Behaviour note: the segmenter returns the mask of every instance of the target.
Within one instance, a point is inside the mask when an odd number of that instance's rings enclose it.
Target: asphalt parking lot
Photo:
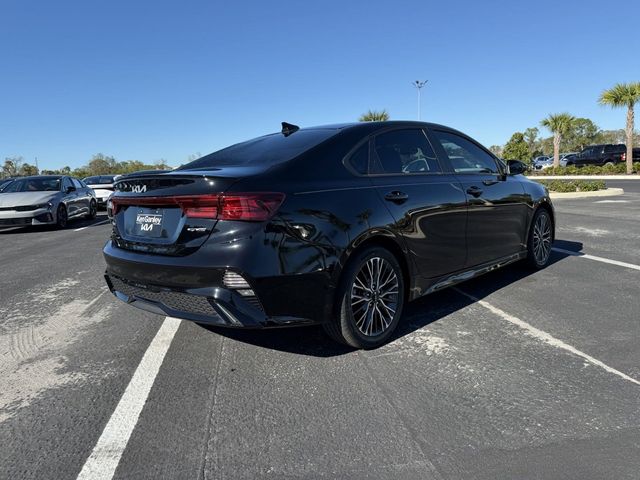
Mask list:
[[[534,274],[515,265],[410,304],[394,341],[374,351],[355,351],[335,345],[317,328],[245,332],[212,330],[143,312],[123,304],[107,293],[101,249],[110,231],[105,219],[73,224],[66,230],[16,230],[0,233],[0,478],[229,478],[604,479],[638,479],[640,464],[640,182],[610,182],[627,190],[624,196],[555,201],[558,226],[552,265]]]

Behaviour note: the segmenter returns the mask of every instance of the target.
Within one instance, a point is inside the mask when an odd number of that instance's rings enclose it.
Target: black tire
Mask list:
[[[97,204],[95,200],[90,200],[89,212],[86,216],[87,219],[95,219],[97,215]]]
[[[553,225],[550,213],[544,208],[539,208],[535,213],[532,221],[528,237],[526,262],[529,267],[538,270],[545,268],[550,262],[552,243],[553,245]]]
[[[359,349],[372,349],[384,344],[393,333],[401,317],[405,299],[405,289],[402,268],[393,254],[381,247],[369,247],[355,254],[343,272],[338,288],[334,308],[334,314],[330,321],[324,324],[324,329],[330,337],[339,342]],[[372,283],[366,283],[372,267],[382,274],[378,277],[375,272],[371,276]],[[368,292],[359,285],[366,285],[371,288]],[[376,278],[385,283],[376,284]]]
[[[58,207],[56,217],[56,224],[57,228],[62,229],[66,228],[68,223],[68,217],[67,210],[65,205],[61,203]]]

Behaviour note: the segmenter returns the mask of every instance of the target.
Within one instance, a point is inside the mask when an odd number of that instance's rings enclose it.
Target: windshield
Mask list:
[[[88,185],[112,184],[114,180],[114,176],[91,176],[93,177],[88,177],[83,180],[84,183]]]
[[[261,137],[237,144],[207,155],[180,167],[177,170],[196,169],[228,166],[273,165],[290,160],[321,143],[336,133],[335,129],[311,129],[307,130],[300,130],[288,136],[278,133]]]
[[[3,189],[3,193],[29,192],[50,191],[60,191],[61,179],[60,177],[51,177],[47,178],[28,178],[15,180]]]

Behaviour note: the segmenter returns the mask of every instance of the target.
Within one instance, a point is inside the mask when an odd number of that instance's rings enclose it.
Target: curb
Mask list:
[[[604,190],[593,191],[579,192],[550,192],[550,197],[555,200],[560,199],[571,199],[580,198],[597,197],[616,196],[625,194],[623,188],[608,188]]]
[[[533,180],[539,179],[542,180],[577,180],[581,179],[588,180],[625,180],[640,181],[640,175],[532,175],[527,177],[528,179]]]

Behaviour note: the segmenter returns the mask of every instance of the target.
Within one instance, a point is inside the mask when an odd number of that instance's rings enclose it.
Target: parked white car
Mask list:
[[[120,175],[101,175],[97,176],[93,176],[83,179],[83,182],[88,186],[94,190],[99,207],[106,208],[108,198],[114,193],[114,187],[113,185],[115,181]]]

